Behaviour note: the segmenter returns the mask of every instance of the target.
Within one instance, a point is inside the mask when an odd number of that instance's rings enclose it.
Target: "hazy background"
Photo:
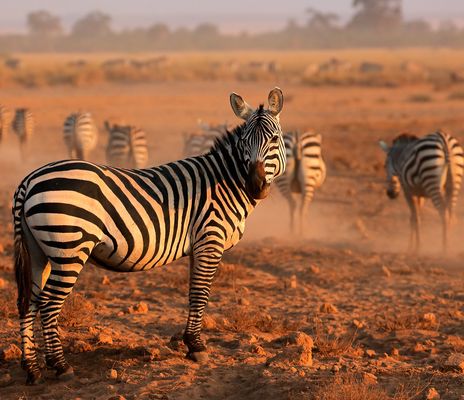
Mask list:
[[[304,10],[310,7],[337,13],[342,21],[346,21],[352,14],[352,0],[299,0],[283,1],[277,0],[259,1],[237,0],[230,2],[211,0],[177,0],[173,1],[149,0],[116,1],[106,0],[84,0],[71,2],[59,0],[23,0],[19,1],[1,0],[0,32],[23,32],[27,29],[25,16],[30,11],[40,9],[48,10],[60,16],[66,29],[85,13],[97,9],[111,14],[116,29],[148,26],[156,22],[164,22],[172,28],[181,26],[192,27],[204,22],[211,22],[219,25],[222,32],[232,33],[238,30],[253,32],[283,28],[290,17],[302,22],[305,18]],[[425,19],[433,24],[437,24],[439,20],[450,19],[462,26],[464,22],[464,7],[463,0],[403,0],[403,12],[405,19]]]

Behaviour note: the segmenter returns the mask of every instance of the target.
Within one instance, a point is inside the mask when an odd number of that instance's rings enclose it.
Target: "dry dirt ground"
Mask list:
[[[1,102],[11,107],[30,106],[37,118],[37,132],[26,151],[26,159],[21,161],[15,137],[10,137],[0,145],[0,345],[7,359],[0,361],[0,399],[107,399],[111,398],[152,399],[416,399],[433,398],[433,388],[445,399],[464,399],[464,370],[447,362],[457,353],[464,353],[464,278],[462,238],[464,231],[464,196],[460,201],[448,256],[439,254],[440,232],[436,211],[428,204],[424,211],[424,248],[420,257],[407,254],[408,212],[404,200],[389,201],[384,194],[383,156],[376,143],[379,138],[391,139],[398,133],[406,130],[421,135],[443,127],[464,141],[464,100],[448,100],[451,89],[420,86],[397,88],[367,88],[305,87],[278,82],[287,97],[281,119],[283,129],[314,128],[322,133],[329,174],[325,185],[317,194],[306,223],[305,237],[293,237],[289,234],[286,205],[275,189],[250,218],[244,240],[227,254],[214,282],[204,330],[211,361],[200,366],[184,358],[185,350],[178,338],[187,318],[187,260],[148,273],[116,274],[86,266],[62,314],[62,342],[77,376],[69,382],[58,382],[49,374],[46,384],[27,388],[14,345],[19,345],[18,323],[14,303],[16,292],[12,270],[12,231],[10,209],[11,195],[20,179],[29,171],[46,162],[67,157],[60,129],[68,112],[81,108],[92,111],[100,127],[107,117],[121,117],[145,127],[149,137],[152,163],[157,164],[181,157],[183,133],[195,130],[197,117],[206,121],[238,123],[228,105],[228,94],[235,90],[255,105],[267,98],[269,84],[224,82],[204,83],[187,82],[134,85],[105,85],[89,88],[2,89]],[[94,161],[103,162],[106,136],[102,130]]]

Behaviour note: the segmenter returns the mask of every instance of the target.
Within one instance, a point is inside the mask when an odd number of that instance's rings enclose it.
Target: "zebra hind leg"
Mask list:
[[[20,317],[20,324],[21,346],[22,351],[21,364],[22,369],[27,373],[26,385],[32,385],[39,384],[44,382],[41,372],[41,369],[37,359],[37,354],[35,346],[34,329],[34,323],[38,309],[37,303],[31,300],[27,313],[26,313]]]
[[[44,339],[45,343],[46,363],[48,368],[56,370],[56,377],[60,379],[65,380],[73,377],[74,373],[73,369],[66,360],[64,354],[58,331],[58,318],[65,300],[71,292],[81,270],[82,270],[83,264],[71,264],[59,265],[52,262],[52,266],[50,274],[41,295],[39,305]]]

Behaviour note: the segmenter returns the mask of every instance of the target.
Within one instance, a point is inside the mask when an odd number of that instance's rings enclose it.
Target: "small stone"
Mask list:
[[[292,373],[297,373],[298,371],[295,367],[291,367],[290,370]]]
[[[74,354],[78,353],[87,352],[92,350],[92,346],[88,343],[82,340],[76,340],[72,341],[69,348],[71,353],[75,353]]]
[[[243,297],[240,297],[238,300],[238,304],[244,306],[248,306],[250,305],[250,301]]]
[[[435,314],[433,313],[426,313],[421,317],[422,321],[426,322],[432,325],[436,325],[437,323],[437,319]]]
[[[116,370],[114,369],[110,369],[108,372],[108,378],[113,379],[111,380],[116,380],[118,378],[118,374]]]
[[[394,347],[391,351],[391,356],[394,357],[398,357],[400,354],[399,349],[395,348]]]
[[[128,308],[128,312],[131,314],[145,314],[148,312],[149,308],[148,309],[148,304],[142,301],[133,306],[131,306]]]
[[[4,246],[1,242],[0,244],[0,254],[3,254],[5,250]]]
[[[464,354],[458,353],[454,353],[450,355],[445,363],[445,368],[448,370],[455,370],[461,373],[464,373]]]
[[[251,352],[260,356],[265,356],[267,354],[263,347],[259,345],[255,344],[253,344],[250,348],[250,350]]]
[[[385,277],[390,278],[391,276],[391,271],[387,268],[389,267],[383,266],[382,267],[382,272]]]
[[[88,328],[88,332],[91,334],[96,335],[98,333],[98,329],[94,328],[96,327],[91,326]]]
[[[339,372],[340,370],[340,366],[336,364],[334,364],[332,368],[332,372],[335,373]]]
[[[203,316],[202,325],[204,329],[211,330],[216,328],[217,326],[215,319],[209,315],[208,316],[207,314]]]
[[[7,283],[4,279],[0,278],[0,289],[2,289],[6,287],[7,285]]]
[[[102,284],[105,285],[109,285],[111,282],[108,276],[107,275],[104,275],[103,279],[102,277]]]
[[[300,370],[298,374],[299,374],[300,377],[305,377],[306,374],[304,370]]]
[[[362,375],[363,382],[368,385],[377,384],[377,377],[373,374],[372,373],[364,372]]]
[[[360,329],[364,327],[364,324],[360,321],[356,319],[355,318],[352,322],[354,326],[358,329]]]
[[[107,334],[103,333],[100,333],[98,336],[98,343],[103,344],[113,344],[113,340],[111,336]]]
[[[365,353],[366,353],[368,357],[372,358],[376,356],[376,354],[375,350],[369,349],[367,349]]]
[[[292,275],[289,282],[289,287],[292,289],[296,289],[297,287],[297,279],[296,275]]]
[[[320,273],[320,269],[317,265],[313,264],[312,263],[309,267],[309,270],[312,274],[317,275]]]
[[[441,397],[437,390],[434,388],[432,387],[427,390],[427,391],[425,399],[428,400],[439,400]]]
[[[19,347],[14,344],[10,344],[7,348],[3,349],[0,354],[0,360],[4,360],[5,361],[17,359],[21,357],[21,351]]]
[[[324,303],[320,306],[319,311],[321,312],[329,314],[334,314],[338,313],[338,310],[336,306],[330,303]]]
[[[415,353],[419,353],[426,352],[426,347],[421,343],[417,342],[412,349],[413,352]]]

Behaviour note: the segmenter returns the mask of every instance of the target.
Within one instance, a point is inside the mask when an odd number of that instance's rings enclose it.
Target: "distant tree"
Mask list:
[[[213,24],[209,23],[204,23],[199,25],[195,28],[193,33],[198,36],[205,37],[212,37],[219,36],[219,30],[217,26]]]
[[[170,30],[168,26],[164,24],[160,23],[157,23],[148,28],[147,33],[150,38],[156,40],[156,41],[165,39],[166,38],[170,35]]]
[[[73,25],[72,30],[72,35],[80,37],[101,37],[110,35],[112,32],[111,26],[112,18],[107,14],[103,13],[99,11],[95,11],[86,15],[80,19]]]
[[[388,29],[401,27],[402,21],[402,0],[353,0],[353,5],[357,10],[357,11],[348,25],[348,27],[365,29]]]
[[[59,36],[63,34],[63,30],[60,18],[54,15],[47,11],[42,10],[32,12],[27,15],[27,24],[30,35],[50,37]]]
[[[334,13],[325,13],[317,10],[313,8],[309,8],[305,11],[310,15],[307,25],[309,29],[314,30],[324,31],[333,30],[336,28],[336,24],[339,20],[339,16]]]
[[[404,28],[408,31],[414,32],[415,33],[419,33],[423,34],[424,33],[428,33],[432,31],[432,28],[428,22],[424,20],[418,19],[414,20],[408,21],[404,23]]]

